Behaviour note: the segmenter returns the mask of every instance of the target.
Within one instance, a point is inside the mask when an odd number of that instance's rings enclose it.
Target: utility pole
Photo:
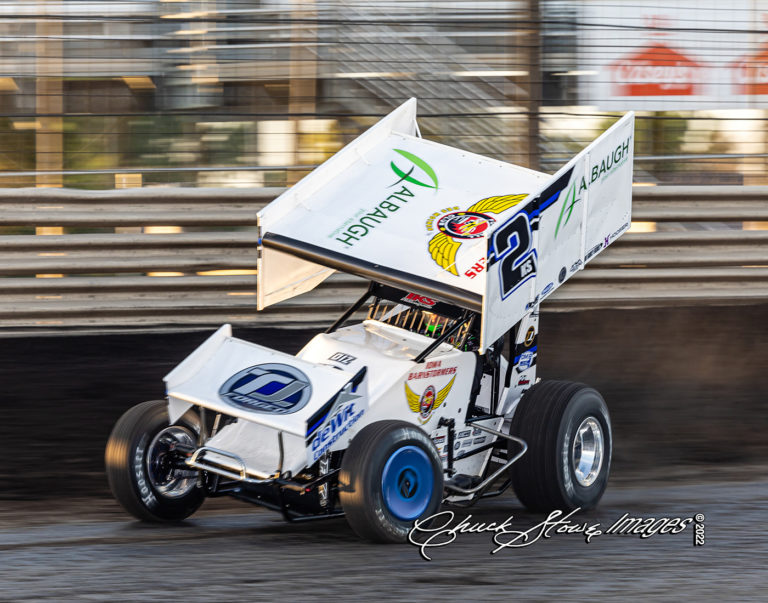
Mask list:
[[[291,40],[289,70],[289,112],[293,127],[294,144],[293,165],[299,164],[300,155],[299,140],[301,119],[305,119],[301,114],[314,114],[316,109],[317,51],[316,47],[318,30],[312,21],[317,22],[317,8],[315,0],[309,0],[295,4],[291,12]],[[302,176],[297,171],[288,171],[286,175],[287,185],[293,184]]]
[[[539,126],[542,97],[542,83],[543,77],[541,67],[541,17],[539,0],[526,0],[526,19],[527,25],[526,34],[523,38],[528,70],[528,97],[526,102],[527,124],[527,134],[526,138],[527,150],[527,167],[534,170],[540,170],[540,162],[539,143],[540,131]]]
[[[61,171],[63,167],[63,130],[62,126],[63,100],[62,74],[63,70],[62,21],[49,10],[49,5],[54,5],[48,0],[43,0],[38,3],[38,18],[36,24],[36,104],[37,122],[35,139],[36,143],[36,172]],[[63,186],[63,177],[59,174],[37,174],[36,179],[36,186],[46,188]]]
[[[62,76],[63,72],[62,21],[49,11],[49,1],[38,1],[38,17],[36,21],[36,41],[35,45],[36,65],[36,108],[37,120],[35,134],[36,188],[62,188],[63,178],[62,174],[46,174],[40,172],[51,171],[63,171],[63,129],[62,125],[63,101]],[[35,229],[36,235],[56,235],[63,234],[63,228],[59,226],[42,226]],[[64,276],[60,274],[37,274],[39,278]]]

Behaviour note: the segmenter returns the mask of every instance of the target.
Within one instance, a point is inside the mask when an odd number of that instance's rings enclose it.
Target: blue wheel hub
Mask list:
[[[417,518],[423,514],[428,507],[433,493],[434,474],[431,462],[425,451],[418,447],[410,445],[398,449],[391,454],[384,467],[382,474],[382,490],[384,501],[389,511],[398,519],[409,521]]]

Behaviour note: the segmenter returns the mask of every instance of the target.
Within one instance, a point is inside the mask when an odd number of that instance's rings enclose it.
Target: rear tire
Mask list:
[[[174,468],[172,450],[175,443],[194,445],[197,440],[198,425],[194,414],[188,413],[173,425],[169,424],[166,400],[155,400],[142,403],[128,410],[117,422],[109,438],[105,452],[105,465],[110,488],[115,498],[128,513],[141,520],[153,522],[172,522],[182,520],[194,513],[201,505],[205,497],[204,493],[197,485],[197,471]]]
[[[528,445],[528,452],[510,468],[514,490],[522,504],[532,511],[547,512],[554,510],[590,509],[597,505],[606,487],[611,462],[612,440],[610,418],[605,402],[597,391],[583,384],[564,381],[541,381],[525,392],[513,416],[509,434],[522,438]],[[511,444],[510,453],[520,451],[516,444]]]
[[[387,420],[373,423],[362,429],[352,441],[343,458],[339,481],[340,500],[349,524],[360,537],[376,542],[405,542],[414,520],[430,517],[438,511],[443,497],[443,472],[440,457],[433,443],[424,431],[404,421]]]

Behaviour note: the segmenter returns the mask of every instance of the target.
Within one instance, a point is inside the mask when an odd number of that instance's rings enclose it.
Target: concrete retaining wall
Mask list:
[[[614,425],[615,451],[613,476],[671,471],[682,464],[762,462],[768,451],[768,304],[754,306],[542,313],[539,341],[540,377],[583,381],[599,389],[608,403]],[[60,336],[0,339],[1,420],[0,498],[43,497],[50,495],[102,494],[108,491],[103,469],[103,448],[112,426],[122,412],[137,402],[164,396],[162,376],[208,336],[209,332],[184,333]],[[298,350],[313,332],[239,328],[235,335],[293,353]]]

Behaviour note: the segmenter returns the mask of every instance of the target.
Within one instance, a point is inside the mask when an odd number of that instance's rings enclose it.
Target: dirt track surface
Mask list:
[[[679,534],[658,534],[647,539],[604,534],[587,544],[581,535],[556,534],[520,549],[504,549],[493,555],[492,534],[460,534],[452,545],[427,550],[433,561],[425,561],[413,545],[373,545],[358,540],[342,519],[294,525],[284,523],[276,514],[232,502],[209,501],[200,513],[184,524],[173,526],[146,525],[128,519],[110,500],[64,500],[60,512],[53,500],[40,524],[40,509],[28,509],[19,501],[0,502],[0,600],[68,601],[73,600],[145,601],[166,598],[185,601],[286,600],[452,600],[616,600],[763,600],[768,574],[765,565],[768,548],[762,527],[768,512],[768,480],[609,489],[598,510],[574,516],[574,523],[599,523],[605,529],[627,512],[634,517],[690,517],[700,512],[704,517],[706,545],[694,548],[692,525]],[[512,495],[479,503],[470,510],[455,510],[457,519],[471,513],[474,520],[489,522],[514,517],[511,528],[523,531],[536,527],[545,518],[524,512]],[[30,516],[37,516],[36,525],[23,525]]]

